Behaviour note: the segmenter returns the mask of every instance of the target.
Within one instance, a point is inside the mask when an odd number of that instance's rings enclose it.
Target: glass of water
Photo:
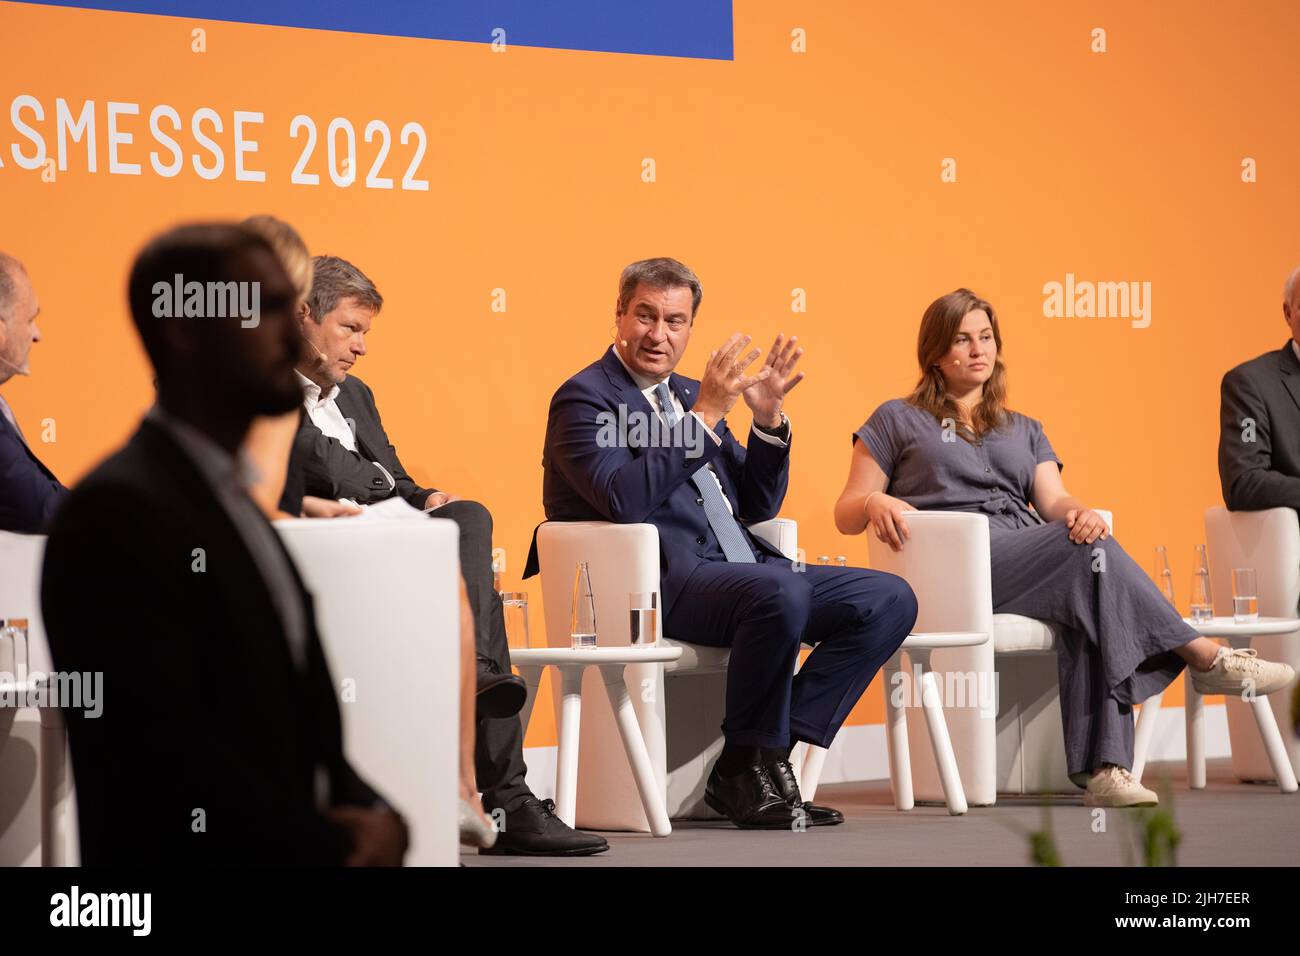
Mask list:
[[[1238,623],[1252,623],[1258,621],[1258,607],[1256,573],[1254,568],[1237,568],[1232,570],[1232,578],[1234,609],[1234,621]]]
[[[503,592],[501,595],[503,607],[504,621],[508,644],[510,648],[526,649],[530,647],[530,638],[528,612],[528,592],[518,592]]]
[[[0,619],[0,675],[9,675],[2,678],[6,683],[10,680],[20,684],[27,680],[29,667],[28,624],[27,619]]]
[[[659,637],[658,592],[632,592],[629,596],[630,634],[630,643],[635,646],[655,645]]]

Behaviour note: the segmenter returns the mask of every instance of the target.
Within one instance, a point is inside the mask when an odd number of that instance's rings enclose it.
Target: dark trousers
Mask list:
[[[474,618],[476,650],[479,660],[498,673],[510,673],[510,662],[501,600],[494,586],[491,565],[492,539],[492,517],[484,505],[474,501],[453,501],[434,510],[431,516],[454,520],[459,528],[459,557],[468,599]],[[526,767],[522,756],[523,732],[519,717],[481,719],[476,723],[475,757],[477,783],[485,810],[490,814],[494,809],[513,810],[531,793],[525,781]]]
[[[808,566],[797,572],[789,561],[762,553],[753,565],[706,560],[691,575],[665,618],[664,633],[676,640],[705,645],[730,647],[723,732],[729,744],[777,748],[801,741],[827,748],[875,674],[907,637],[916,621],[917,601],[911,589],[901,578],[884,572],[834,566]],[[801,643],[816,645],[796,676],[793,672]]]

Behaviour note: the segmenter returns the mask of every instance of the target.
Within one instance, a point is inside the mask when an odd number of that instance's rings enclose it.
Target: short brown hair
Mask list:
[[[318,256],[313,259],[313,283],[307,300],[312,319],[318,324],[345,299],[354,298],[376,314],[382,309],[383,298],[371,280],[358,268],[344,259],[333,256]]]
[[[691,269],[679,261],[668,257],[660,257],[634,262],[625,267],[620,278],[618,305],[617,311],[620,315],[625,312],[639,283],[644,283],[653,288],[662,289],[682,287],[689,288],[692,294],[692,319],[696,315],[702,298],[702,289],[699,279]]]

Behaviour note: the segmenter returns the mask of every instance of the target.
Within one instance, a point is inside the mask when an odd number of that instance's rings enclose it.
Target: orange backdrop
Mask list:
[[[789,403],[796,435],[790,496],[782,513],[797,520],[806,552],[865,558],[865,541],[839,537],[830,516],[851,456],[849,435],[878,404],[914,383],[916,323],[927,302],[958,285],[970,285],[1001,310],[1013,406],[1044,421],[1072,493],[1115,512],[1120,541],[1149,569],[1155,544],[1168,544],[1182,603],[1205,507],[1220,502],[1215,461],[1219,376],[1235,363],[1282,344],[1281,282],[1299,259],[1300,139],[1294,121],[1299,8],[1292,2],[1085,3],[1068,10],[1038,3],[792,4],[744,0],[735,5],[735,61],[727,62],[402,39],[0,3],[0,248],[26,261],[44,307],[31,378],[11,381],[4,391],[29,435],[52,418],[57,434],[41,455],[70,484],[127,435],[151,398],[148,369],[128,323],[123,288],[130,260],[148,236],[177,221],[271,212],[296,224],[314,252],[349,257],[373,277],[387,300],[356,371],[372,385],[405,464],[421,480],[489,504],[507,557],[506,587],[517,588],[531,530],[540,517],[540,459],[547,404],[554,387],[608,346],[617,275],[627,261],[657,254],[681,257],[701,275],[707,293],[682,371],[696,375],[709,348],[740,329],[765,342],[779,330],[802,336],[808,378]],[[427,192],[334,187],[324,169],[324,128],[337,115],[353,121],[362,176],[376,153],[360,136],[368,120],[419,121],[428,133]],[[68,167],[50,183],[16,165],[8,144],[32,151],[7,122],[8,105],[22,93],[42,101],[45,121],[24,117],[55,150],[54,100],[95,100],[99,172],[87,172],[85,144],[70,144]],[[187,166],[174,180],[150,173],[148,110],[165,102],[185,120],[204,105],[223,115],[226,173],[209,183],[189,167],[194,137],[177,133]],[[1069,273],[1088,280],[1152,282],[1151,327],[1136,330],[1126,319],[1044,318],[1043,285]],[[268,171],[264,184],[233,180],[231,114],[238,108],[265,112],[251,166]],[[139,102],[143,113],[119,124],[136,136],[120,158],[144,164],[144,176],[107,173],[105,103]],[[323,178],[315,188],[288,182],[303,143],[287,134],[294,114],[312,115],[322,136],[309,167]],[[541,703],[527,743],[553,743],[550,708]],[[873,686],[851,720],[880,721],[879,686]],[[384,175],[400,177],[412,152],[395,143]],[[542,628],[539,588],[531,581],[534,630]],[[957,182],[940,181],[943,159],[956,160]],[[791,311],[793,289],[806,289],[807,312]],[[192,52],[193,28],[206,29],[206,53]],[[1242,182],[1244,158],[1256,160],[1258,182]],[[1106,30],[1106,53],[1092,52],[1094,28]],[[505,289],[507,311],[492,312],[493,289]],[[794,30],[805,30],[806,53],[791,49]],[[656,181],[642,181],[644,159],[655,160]]]

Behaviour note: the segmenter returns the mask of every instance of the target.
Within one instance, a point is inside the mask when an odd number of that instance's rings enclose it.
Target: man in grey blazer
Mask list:
[[[1262,510],[1277,507],[1300,508],[1300,267],[1291,272],[1284,289],[1283,314],[1292,336],[1281,348],[1234,367],[1223,377],[1221,389],[1221,422],[1218,462],[1225,507],[1233,511]]]
[[[486,812],[503,811],[504,826],[490,852],[532,855],[589,855],[609,848],[603,837],[573,830],[555,815],[552,801],[538,801],[526,784],[519,711],[524,698],[522,681],[512,673],[500,599],[494,585],[491,565],[492,519],[484,505],[420,485],[406,472],[383,426],[372,389],[350,371],[366,352],[365,337],[384,302],[374,283],[355,266],[339,257],[319,256],[313,260],[313,283],[300,324],[311,357],[296,372],[304,393],[305,412],[293,446],[281,509],[298,515],[304,495],[370,506],[397,496],[418,510],[455,521],[460,531],[460,565],[474,619],[478,666],[478,694],[475,733],[476,774]]]

